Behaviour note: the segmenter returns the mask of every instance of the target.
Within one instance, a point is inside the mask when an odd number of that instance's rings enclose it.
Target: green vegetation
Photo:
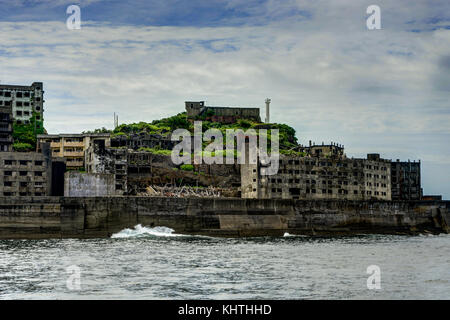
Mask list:
[[[189,164],[184,164],[180,166],[180,169],[186,171],[193,171],[194,169],[193,165]]]
[[[171,150],[167,150],[163,149],[155,148],[142,147],[138,149],[138,151],[142,151],[149,152],[153,154],[160,155],[166,155],[170,156],[171,154]]]
[[[306,152],[300,152],[292,150],[280,150],[280,153],[286,155],[292,156],[296,156],[305,157],[306,156]]]
[[[138,134],[143,133],[159,135],[165,137],[170,137],[171,132],[177,129],[186,129],[193,133],[194,129],[193,123],[187,119],[186,111],[174,116],[153,121],[150,123],[142,122],[127,124],[122,124],[112,131],[109,131],[105,128],[93,130],[93,133],[111,132],[113,136],[128,136],[132,134]],[[223,135],[224,150],[226,145],[226,129],[241,129],[244,131],[251,129],[255,129],[257,136],[259,133],[259,129],[266,128],[267,132],[268,145],[270,150],[271,129],[279,129],[280,147],[281,152],[288,152],[295,153],[289,150],[297,146],[297,141],[295,129],[285,124],[270,124],[260,123],[245,119],[240,119],[235,123],[229,124],[225,124],[217,122],[206,121],[202,121],[202,128],[203,132],[209,129],[218,129]],[[141,148],[140,151],[147,151],[158,154],[170,154],[170,150],[163,150],[147,148]],[[205,119],[215,113],[211,109],[212,114],[206,114]],[[205,142],[203,144],[205,148],[210,142]]]
[[[101,127],[103,128],[92,130],[94,131],[88,130],[90,131],[83,131],[82,134],[91,134],[106,133],[110,133],[113,131],[111,130],[110,130],[104,127]]]
[[[39,134],[44,134],[45,130],[43,126],[43,119],[39,120],[35,120],[38,113],[33,112],[33,114],[28,124],[17,124],[16,121],[13,125],[13,136],[14,142],[13,147],[15,151],[24,152],[36,151],[36,136]]]
[[[29,152],[34,150],[32,149],[34,149],[32,145],[28,143],[27,143],[18,142],[13,144],[14,151],[19,152]]]

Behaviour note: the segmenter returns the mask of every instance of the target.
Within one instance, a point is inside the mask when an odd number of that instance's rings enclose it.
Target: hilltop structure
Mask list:
[[[229,107],[220,107],[206,106],[204,101],[186,101],[185,106],[187,114],[187,119],[192,120],[201,119],[214,122],[229,123],[233,123],[240,119],[247,119],[252,120],[256,122],[261,122],[260,115],[260,108],[251,108]]]

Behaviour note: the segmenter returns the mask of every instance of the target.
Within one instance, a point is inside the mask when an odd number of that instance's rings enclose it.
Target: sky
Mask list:
[[[446,200],[450,198],[450,1],[444,1],[277,0],[157,0],[89,0],[76,2],[64,0],[0,0],[0,83],[27,85],[37,80],[44,82],[45,98],[45,127],[49,133],[75,133],[102,127],[113,128],[113,112],[119,113],[119,123],[154,120],[184,111],[184,101],[206,101],[207,105],[222,106],[260,107],[264,119],[264,98],[271,98],[271,122],[285,123],[295,128],[301,144],[337,142],[344,145],[348,157],[365,157],[367,153],[380,153],[384,159],[421,160],[423,194],[442,194]],[[66,25],[68,6],[73,4],[81,7],[81,30],[69,30]],[[381,30],[368,30],[366,25],[368,5],[378,5],[381,10]]]

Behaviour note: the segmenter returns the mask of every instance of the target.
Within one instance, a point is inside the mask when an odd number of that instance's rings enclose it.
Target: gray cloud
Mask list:
[[[68,31],[63,22],[0,22],[0,78],[2,82],[25,83],[44,81],[46,93],[46,126],[49,132],[76,132],[103,126],[112,127],[112,113],[118,111],[121,122],[148,121],[183,111],[183,101],[193,99],[205,99],[212,105],[235,105],[263,107],[265,97],[272,98],[273,121],[286,123],[296,128],[301,142],[314,141],[335,141],[345,144],[348,155],[362,156],[367,152],[379,152],[387,158],[421,159],[435,168],[428,174],[436,175],[438,166],[448,175],[450,153],[448,143],[450,135],[449,76],[449,55],[450,31],[445,29],[416,33],[407,31],[412,25],[404,23],[415,19],[414,27],[425,27],[426,17],[435,16],[437,9],[422,3],[402,7],[402,2],[382,6],[383,30],[369,31],[365,29],[365,2],[296,1],[297,9],[311,12],[311,19],[296,19],[291,16],[261,25],[210,27],[164,27],[115,25],[108,22],[86,21],[80,31]],[[450,186],[436,176],[441,191],[450,198]],[[263,10],[267,16],[276,9],[276,2],[268,2]],[[430,176],[426,178],[425,193],[434,179]]]

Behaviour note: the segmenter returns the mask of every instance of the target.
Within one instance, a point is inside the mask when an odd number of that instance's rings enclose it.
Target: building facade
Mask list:
[[[0,196],[9,197],[15,197],[46,196],[51,194],[52,161],[48,147],[43,153],[29,152],[0,152]]]
[[[110,134],[98,133],[100,134],[69,134],[47,135],[37,135],[38,145],[46,142],[50,143],[51,153],[52,151],[52,157],[57,158],[62,158],[66,159],[66,166],[68,170],[85,170],[85,152],[89,146],[92,139],[101,139],[105,141],[106,145],[110,146]]]
[[[0,152],[12,152],[13,138],[12,134],[13,130],[12,124],[13,120],[12,115],[12,106],[0,106]]]
[[[392,162],[391,166],[392,178],[392,200],[419,200],[422,198],[421,177],[420,161],[410,161],[404,162],[397,160],[396,162]]]
[[[34,113],[36,117],[36,130],[43,129],[44,96],[43,83],[41,82],[34,82],[31,86],[11,85],[6,85],[0,84],[0,107],[12,107],[12,116],[15,122],[19,124],[28,124],[32,119]]]
[[[111,138],[111,147],[125,147],[130,149],[137,150],[140,148],[152,148],[168,150],[172,150],[173,148],[178,142],[170,140],[170,134],[166,137],[155,134],[141,133],[139,134],[122,135]]]
[[[261,175],[261,171],[264,167],[260,164],[241,164],[241,194],[243,198],[282,199],[335,199],[358,200],[391,200],[390,161],[380,158],[378,154],[369,154],[367,159],[352,159],[344,157],[316,157],[280,156],[278,174],[267,176]]]
[[[220,107],[206,106],[204,101],[199,101],[195,102],[191,101],[186,101],[185,106],[187,114],[188,119],[194,120],[198,118],[203,118],[208,121],[226,123],[233,123],[240,119],[248,119],[252,120],[256,122],[261,122],[260,115],[260,108],[250,108],[228,107]]]
[[[109,146],[109,142],[107,140],[99,138],[92,138],[89,143],[85,156],[86,172],[90,174],[107,174],[113,176],[114,186],[114,191],[115,195],[120,195],[127,194],[128,178],[128,148],[113,148]]]

